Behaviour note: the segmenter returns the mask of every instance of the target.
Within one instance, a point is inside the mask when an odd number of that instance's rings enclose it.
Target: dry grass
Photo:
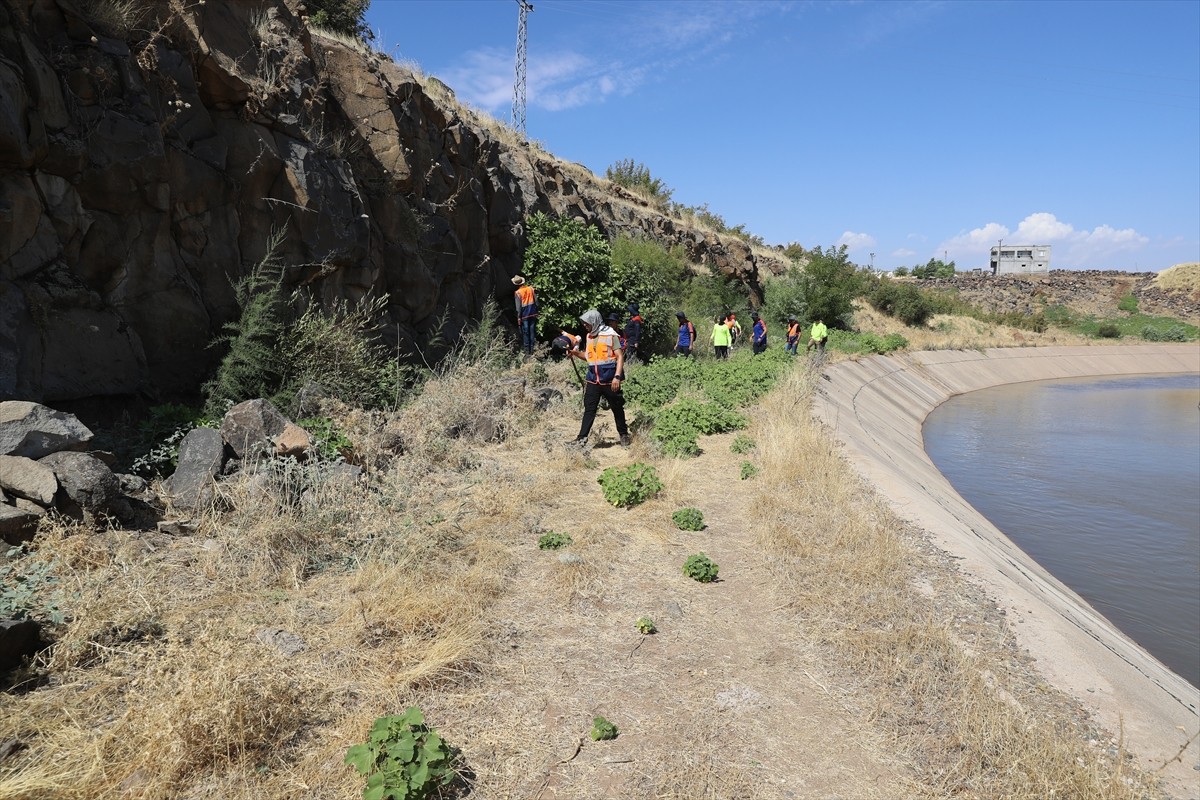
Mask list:
[[[909,351],[957,349],[962,350],[1000,347],[1058,346],[1095,344],[1096,340],[1054,328],[1041,333],[977,320],[969,317],[953,315],[935,315],[923,326],[911,327],[876,310],[864,301],[857,301],[853,319],[858,330],[882,334],[899,333],[909,341]]]
[[[1189,262],[1175,265],[1159,273],[1153,283],[1157,289],[1193,292],[1200,292],[1200,262]]]
[[[1068,703],[1016,662],[1010,637],[998,619],[965,627],[958,620],[985,615],[987,606],[973,604],[963,580],[904,530],[905,526],[851,470],[806,413],[814,376],[798,373],[763,403],[755,431],[764,471],[760,501],[754,505],[760,543],[795,610],[855,680],[847,682],[853,702],[865,702],[880,724],[891,731],[932,792],[957,796],[1133,798],[1155,795],[1150,781],[1126,771],[1123,753],[1111,758],[1087,746],[1079,730],[1072,730],[1062,711]]]

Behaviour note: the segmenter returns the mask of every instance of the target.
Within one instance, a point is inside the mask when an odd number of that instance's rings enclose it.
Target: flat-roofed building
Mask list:
[[[1002,245],[997,247],[992,247],[990,253],[990,270],[992,274],[1031,274],[1048,273],[1050,260],[1050,245]]]

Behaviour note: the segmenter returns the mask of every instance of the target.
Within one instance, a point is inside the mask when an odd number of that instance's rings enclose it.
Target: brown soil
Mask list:
[[[560,497],[537,499],[543,528],[571,532],[575,544],[559,552],[539,552],[530,536],[529,555],[510,578],[523,588],[508,594],[496,610],[496,625],[505,633],[486,673],[484,694],[509,711],[511,724],[520,734],[520,747],[488,759],[501,774],[478,776],[477,796],[555,798],[615,797],[894,798],[908,796],[906,774],[863,717],[847,709],[832,693],[801,622],[776,590],[747,525],[750,484],[739,479],[741,457],[729,452],[732,435],[706,438],[701,457],[681,464],[660,498],[626,511],[604,503],[594,479],[604,467],[637,461],[639,444],[627,451],[617,446],[611,418],[596,425],[588,463],[567,479]],[[721,566],[718,582],[702,585],[681,574],[684,559],[701,550]],[[687,505],[703,510],[706,526],[700,533],[676,530],[670,514]],[[617,740],[594,742],[587,735],[595,715],[604,716],[621,730]],[[651,616],[659,632],[644,637],[634,627],[639,616]],[[561,416],[551,435],[569,438],[577,421]]]

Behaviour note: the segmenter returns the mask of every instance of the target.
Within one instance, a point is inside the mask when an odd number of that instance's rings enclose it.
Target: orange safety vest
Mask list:
[[[535,290],[532,286],[525,284],[518,288],[515,293],[517,302],[519,306],[519,319],[522,320],[529,318],[538,316],[538,308],[536,302]]]
[[[587,339],[586,355],[588,364],[586,375],[586,382],[597,384],[607,384],[612,382],[617,373],[618,353],[621,348],[620,339],[614,332],[607,334],[588,334]]]
[[[798,340],[800,332],[800,324],[798,322],[791,324],[788,328],[787,337],[789,341],[794,341]]]

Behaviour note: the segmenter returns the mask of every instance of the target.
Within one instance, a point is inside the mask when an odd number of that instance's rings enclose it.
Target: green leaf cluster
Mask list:
[[[14,546],[7,550],[0,564],[0,619],[44,618],[58,625],[65,621],[65,615],[58,605],[62,595],[54,574],[55,566],[54,562],[33,561],[24,557],[25,546]]]
[[[654,426],[649,436],[657,442],[664,454],[679,457],[689,457],[699,454],[698,436],[724,432],[745,427],[748,421],[745,417],[712,400],[707,402],[691,397],[684,397],[654,414]]]
[[[672,516],[672,521],[679,530],[699,531],[704,528],[703,514],[698,508],[688,507],[675,511]]]
[[[551,531],[542,535],[538,540],[537,545],[540,550],[557,550],[569,545],[574,541],[569,534]]]
[[[353,447],[351,440],[327,417],[309,417],[298,420],[297,424],[308,432],[313,438],[315,451],[318,458],[327,461],[344,460],[345,456]]]
[[[309,10],[310,24],[316,27],[324,28],[367,41],[372,41],[375,37],[366,22],[365,15],[371,0],[306,0]]]
[[[881,336],[872,332],[862,332],[830,331],[829,346],[841,352],[856,354],[886,354],[908,346],[908,341],[903,335],[896,333],[888,334]]]
[[[596,716],[593,721],[593,725],[590,732],[590,736],[593,741],[610,740],[617,738],[619,734],[618,727],[601,716]]]
[[[594,307],[602,312],[618,308],[618,288],[610,278],[611,260],[610,245],[599,229],[572,218],[555,218],[538,212],[525,219],[529,242],[524,255],[524,274],[537,291],[539,309],[538,328],[540,335],[554,336],[561,329],[578,330],[580,314]]]
[[[737,454],[745,454],[751,452],[756,446],[754,439],[744,434],[738,434],[735,438],[730,447],[731,452]]]
[[[633,507],[655,496],[663,489],[663,485],[654,468],[640,461],[625,467],[612,466],[604,470],[598,478],[606,501],[617,507]]]
[[[759,472],[758,468],[749,461],[741,461],[739,474],[741,480],[746,480],[755,477]]]
[[[381,717],[376,720],[366,742],[349,747],[344,761],[367,779],[363,800],[425,800],[441,796],[460,781],[459,752],[443,740],[435,730],[426,725],[421,710],[410,706],[403,714]]]
[[[644,635],[650,635],[656,633],[657,629],[652,619],[646,616],[643,616],[638,619],[635,624],[638,631]]]
[[[708,583],[716,580],[719,572],[719,566],[701,552],[688,557],[683,566],[683,574],[701,583]]]

